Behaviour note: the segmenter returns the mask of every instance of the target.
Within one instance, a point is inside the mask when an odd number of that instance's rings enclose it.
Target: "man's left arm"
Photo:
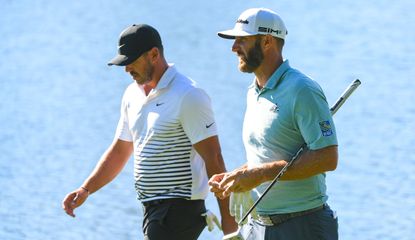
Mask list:
[[[329,171],[332,171],[336,169],[338,160],[338,149],[337,145],[333,145],[321,149],[315,150],[305,150],[299,157],[288,169],[284,175],[282,175],[281,180],[294,180],[303,179],[319,174]],[[269,181],[273,179],[276,175],[276,171],[278,171],[288,162],[284,161],[274,161],[276,162],[269,163],[262,166],[264,179],[265,181]]]
[[[313,87],[307,86],[300,89],[294,105],[293,114],[294,123],[299,130],[307,146],[299,157],[290,167],[287,171],[281,178],[283,180],[291,180],[304,179],[319,174],[337,169],[338,155],[337,139],[335,127],[329,107],[325,96],[322,90],[317,84]]]
[[[214,193],[215,195],[221,198],[229,196],[231,192],[243,192],[248,191],[265,182],[272,181],[275,177],[287,163],[289,160],[276,160],[272,162],[259,165],[255,167],[237,170],[227,173],[219,184],[218,188],[223,190],[223,192]],[[299,157],[287,170],[280,178],[282,180],[296,180],[303,179],[329,171],[335,170],[337,166],[338,156],[337,144],[316,150],[305,150]]]
[[[205,163],[208,177],[211,178],[215,174],[226,172],[225,165],[222,156],[218,136],[212,136],[197,143],[193,145],[195,149],[198,153],[203,159]],[[218,199],[217,198],[221,216],[222,227],[224,234],[228,234],[237,230],[237,225],[234,219],[230,214],[229,209],[229,198],[225,198],[223,199]]]

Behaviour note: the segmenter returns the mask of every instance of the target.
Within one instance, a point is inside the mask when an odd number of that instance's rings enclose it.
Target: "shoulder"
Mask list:
[[[181,73],[177,72],[174,77],[174,79],[172,82],[172,87],[176,88],[174,89],[177,90],[188,91],[192,89],[196,88],[196,82],[189,77]]]
[[[194,86],[187,88],[182,97],[182,108],[187,109],[191,111],[196,111],[207,108],[210,108],[211,102],[211,100],[207,93],[202,89]]]
[[[129,84],[125,90],[124,94],[127,94],[128,92],[128,94],[140,91],[140,88],[138,84],[134,82],[130,84]]]
[[[175,76],[174,81],[173,81],[171,86],[172,90],[186,101],[191,100],[195,100],[208,97],[207,93],[201,88],[198,87],[196,82],[192,79],[178,72]]]
[[[202,89],[198,87],[196,81],[195,81],[191,78],[183,74],[175,68],[174,69],[174,76],[169,87],[169,91],[177,97],[177,99],[181,99],[184,101],[193,101],[197,102],[204,101],[209,98],[206,92]]]
[[[319,84],[309,76],[296,69],[292,68],[291,69],[287,71],[284,82],[294,95],[300,95],[308,93],[313,93],[322,94],[323,92]]]
[[[123,97],[124,101],[125,100],[131,96],[137,91],[139,87],[134,83],[130,83],[132,84],[128,85],[124,92]]]
[[[191,87],[193,88],[189,88],[184,97],[186,101],[210,101],[210,99],[208,95],[203,89],[196,87]]]
[[[122,106],[127,107],[132,105],[133,106],[137,106],[141,104],[146,97],[142,86],[139,86],[137,83],[133,82],[126,88],[122,97],[122,101],[121,102]]]

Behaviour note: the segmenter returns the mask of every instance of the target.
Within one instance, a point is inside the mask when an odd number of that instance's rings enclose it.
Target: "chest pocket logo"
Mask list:
[[[276,102],[275,104],[274,102],[274,106],[273,104],[269,110],[270,110],[270,111],[275,113],[278,112],[279,112],[279,107]]]

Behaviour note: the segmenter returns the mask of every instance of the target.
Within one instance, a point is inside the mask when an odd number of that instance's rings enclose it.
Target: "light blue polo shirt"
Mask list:
[[[259,89],[255,81],[249,88],[247,95],[247,106],[243,128],[243,138],[249,167],[282,159],[289,160],[305,142],[309,149],[314,150],[337,144],[337,140],[335,128],[326,98],[320,86],[307,76],[297,70],[290,67],[287,59],[272,75],[264,88]],[[320,206],[327,201],[325,178],[325,174],[320,174],[301,180],[278,181],[257,206],[257,212],[264,215],[282,213],[287,213],[301,211]],[[265,182],[251,192],[255,201],[263,192],[270,182]]]

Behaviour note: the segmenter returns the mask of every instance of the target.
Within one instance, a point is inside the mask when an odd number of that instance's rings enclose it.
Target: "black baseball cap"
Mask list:
[[[108,64],[109,65],[125,66],[132,63],[137,59],[144,53],[148,51],[154,47],[162,48],[162,44],[160,36],[156,29],[146,24],[135,24],[122,31],[119,41],[118,48],[118,55],[111,60]]]

